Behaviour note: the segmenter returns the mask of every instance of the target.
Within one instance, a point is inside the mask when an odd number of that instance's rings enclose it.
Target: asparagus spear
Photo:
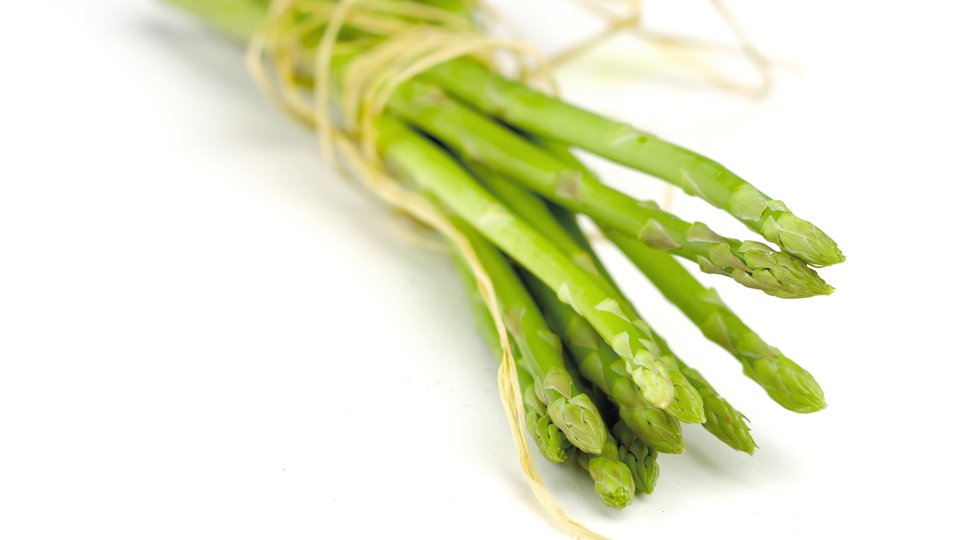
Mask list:
[[[668,255],[649,248],[640,242],[611,229],[606,231],[607,235],[671,302],[699,327],[705,336],[727,350],[741,362],[746,375],[762,386],[772,398],[787,409],[802,413],[814,412],[825,407],[823,392],[811,374],[785,356],[777,349],[767,344],[722,302],[715,290],[706,288],[679,263]]]
[[[626,463],[622,461],[616,440],[609,434],[600,453],[595,455],[578,452],[577,457],[578,463],[588,472],[595,483],[595,491],[603,502],[612,507],[621,509],[629,505],[632,501],[637,488],[632,471]]]
[[[559,340],[550,330],[535,304],[506,260],[494,247],[462,220],[451,216],[452,221],[462,235],[467,238],[480,262],[494,284],[501,312],[511,336],[520,352],[521,364],[534,379],[537,397],[546,405],[546,413],[574,446],[588,453],[599,453],[606,438],[606,430],[600,414],[589,397],[579,390],[565,367]]]
[[[622,308],[624,313],[637,327],[643,331],[649,340],[657,340],[647,324],[636,311],[628,299],[617,289],[588,245],[580,243],[551,212],[544,201],[510,180],[494,173],[481,169],[476,174],[507,206],[528,223],[533,225],[582,268],[596,277],[601,286]],[[675,359],[670,353],[665,353],[661,346],[661,359],[666,367],[677,397],[665,410],[682,421],[690,423],[700,423],[705,421],[702,401],[697,392],[683,376]],[[568,316],[579,317],[574,312]]]
[[[756,444],[750,432],[745,416],[728,403],[707,381],[698,371],[686,365],[680,361],[681,370],[687,379],[697,390],[703,400],[706,420],[703,424],[704,428],[718,439],[732,448],[752,455],[756,448]]]
[[[648,447],[640,437],[622,421],[615,424],[612,429],[613,435],[618,444],[618,448],[620,460],[628,467],[633,477],[637,490],[643,493],[651,494],[659,477],[659,466],[657,462],[657,452]]]
[[[524,84],[506,78],[469,59],[459,59],[434,67],[425,77],[482,111],[532,133],[559,140],[619,163],[651,174],[676,185],[726,211],[766,239],[811,265],[825,266],[842,262],[844,257],[835,242],[815,225],[796,216],[780,201],[771,199],[746,181],[715,161],[635,128],[587,111],[537,91]]]
[[[798,298],[830,293],[832,289],[810,268],[800,260],[786,253],[778,252],[759,242],[723,238],[701,222],[689,223],[656,207],[654,203],[640,202],[604,185],[595,178],[569,166],[505,127],[450,98],[439,88],[413,80],[400,85],[387,104],[389,110],[437,138],[455,150],[468,162],[478,163],[521,182],[545,197],[574,211],[586,214],[603,224],[640,239],[651,246],[697,262],[703,271],[729,276],[744,285],[783,298]]]
[[[514,260],[549,285],[562,300],[587,319],[598,332],[625,360],[624,367],[649,401],[660,407],[667,407],[674,398],[673,386],[659,357],[656,345],[616,309],[616,303],[591,276],[575,264],[539,232],[518,218],[485,190],[449,155],[429,140],[413,131],[395,118],[385,114],[379,124],[378,145],[385,160],[395,172],[438,198],[455,213],[495,244]]]
[[[523,397],[525,422],[529,433],[543,456],[551,462],[559,463],[567,461],[572,453],[572,445],[549,416],[545,406],[538,398],[533,378],[523,367],[517,365],[517,375],[521,393]],[[484,336],[498,360],[502,357],[502,347],[492,317],[481,297],[474,278],[462,256],[458,254],[453,257],[468,293],[475,318]],[[521,358],[515,346],[513,352],[515,358]]]

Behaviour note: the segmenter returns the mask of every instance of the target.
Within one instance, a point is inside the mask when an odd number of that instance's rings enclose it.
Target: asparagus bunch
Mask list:
[[[369,102],[384,105],[364,133],[373,143],[374,159],[405,193],[415,194],[445,217],[479,262],[479,268],[459,263],[481,324],[498,358],[502,341],[492,325],[490,308],[505,324],[517,369],[526,427],[546,460],[560,463],[574,460],[587,470],[603,503],[622,509],[639,493],[650,494],[660,473],[657,456],[684,452],[682,424],[699,424],[733,449],[752,454],[757,448],[744,416],[720,395],[701,373],[679,358],[625,295],[595,253],[578,223],[578,215],[592,220],[670,302],[676,305],[708,338],[726,349],[773,400],[792,411],[806,413],[824,408],[823,392],[811,374],[764,341],[677,259],[692,261],[704,272],[724,275],[744,286],[787,300],[827,294],[833,290],[814,269],[842,262],[844,257],[830,236],[715,161],[643,131],[564,102],[498,72],[485,58],[465,56],[425,63],[425,54],[403,57],[405,78],[375,77]],[[279,66],[287,108],[299,112],[319,81],[331,82],[332,101],[308,104],[312,112],[334,109],[334,116],[352,125],[351,82],[371,69],[399,34],[433,40],[437,31],[476,28],[468,0],[358,0],[344,13],[336,0],[295,0],[281,15],[284,23],[263,39]],[[721,236],[704,223],[687,220],[611,188],[575,158],[569,148],[586,151],[670,182],[728,212],[769,243]],[[269,0],[171,0],[236,38],[250,39],[268,18]],[[489,307],[480,303],[473,272],[481,272],[493,286],[497,302]],[[342,26],[335,34],[327,32],[337,16]],[[462,244],[454,244],[450,252],[460,261]],[[361,148],[359,138],[346,143]]]

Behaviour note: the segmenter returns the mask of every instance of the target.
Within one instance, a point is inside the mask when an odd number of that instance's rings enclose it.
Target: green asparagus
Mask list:
[[[382,166],[391,190],[408,189],[430,200],[460,233],[449,238],[482,329],[498,358],[506,345],[514,359],[526,429],[545,458],[558,463],[573,457],[588,471],[604,503],[622,509],[639,493],[651,493],[659,476],[658,454],[684,452],[680,422],[696,422],[732,448],[751,454],[757,449],[745,417],[720,396],[703,375],[680,360],[639,313],[607,271],[576,222],[580,213],[590,218],[707,337],[727,349],[774,400],[792,411],[811,412],[826,407],[821,389],[811,375],[758,336],[674,257],[687,258],[706,272],[717,273],[774,296],[794,299],[832,292],[813,268],[842,262],[844,256],[827,235],[716,162],[644,132],[562,102],[495,73],[480,57],[449,60],[400,84],[385,103],[385,112],[365,107],[385,96],[368,96],[367,89],[388,89],[392,67],[408,73],[426,65],[435,44],[454,42],[459,31],[473,34],[472,0],[360,0],[353,5],[336,37],[326,31],[339,0],[296,0],[288,6],[265,0],[170,0],[237,38],[248,39],[261,27],[254,43],[265,64],[261,82],[279,85],[274,94],[304,124],[325,124],[313,114],[329,110],[337,137],[333,146],[363,173]],[[571,153],[576,147],[664,179],[730,213],[783,251],[759,243],[722,237],[700,222],[689,223],[649,202],[636,200],[607,186]],[[502,343],[461,251],[465,239],[496,290],[497,314],[509,334]],[[541,501],[567,530],[589,533],[552,504],[533,468],[523,465]],[[378,113],[354,130],[357,113],[343,97],[358,97],[362,111]],[[328,73],[318,47],[322,39],[336,38]],[[263,19],[270,7],[291,7],[275,21]],[[421,30],[427,47],[408,46]],[[314,87],[320,79],[331,83],[331,89]],[[321,103],[325,89],[334,99]],[[415,2],[448,10],[425,9]],[[376,62],[390,59],[389,69]],[[416,209],[397,203],[400,210]]]
[[[756,448],[756,444],[751,434],[745,416],[728,403],[707,381],[698,371],[680,362],[680,368],[687,379],[697,390],[703,400],[706,420],[703,424],[704,428],[718,439],[732,448],[752,455]]]
[[[617,443],[620,460],[627,465],[633,477],[637,490],[646,494],[651,494],[659,477],[659,466],[657,462],[657,452],[648,447],[642,439],[631,429],[623,421],[615,423],[611,430]]]
[[[613,230],[606,230],[607,235],[671,302],[679,308],[692,322],[698,326],[706,337],[726,349],[740,361],[746,375],[761,385],[774,400],[787,409],[803,413],[818,411],[826,406],[821,388],[810,373],[785,356],[777,349],[767,344],[722,302],[715,290],[706,288],[679,263],[670,256],[649,248],[642,243]]]
[[[635,480],[628,465],[621,460],[616,442],[609,436],[600,455],[592,455],[581,452],[577,454],[578,463],[589,473],[594,482],[595,491],[603,502],[612,507],[621,509],[627,506],[632,502],[636,488]]]

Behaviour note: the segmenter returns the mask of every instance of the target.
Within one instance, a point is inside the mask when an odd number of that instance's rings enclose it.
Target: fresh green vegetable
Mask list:
[[[653,450],[631,429],[624,422],[617,422],[612,429],[613,435],[618,444],[619,459],[626,464],[632,475],[635,484],[638,491],[648,494],[652,493],[659,477],[659,466],[657,462],[657,452]]]
[[[680,362],[681,370],[687,379],[697,390],[703,401],[706,420],[703,424],[704,428],[725,444],[737,450],[752,454],[756,448],[756,444],[751,434],[745,416],[737,410],[723,398],[719,394],[698,371]]]
[[[813,412],[825,406],[822,390],[810,374],[759,337],[676,259],[687,258],[706,272],[720,274],[772,296],[791,299],[828,294],[833,290],[813,269],[843,261],[843,254],[826,234],[715,161],[614,120],[591,113],[497,73],[488,56],[430,58],[435,52],[468,54],[485,46],[472,0],[358,0],[347,5],[336,0],[292,0],[288,5],[264,0],[169,0],[237,39],[253,38],[253,59],[265,59],[267,68],[255,71],[284,109],[306,125],[315,125],[347,165],[362,173],[364,183],[392,204],[448,234],[455,260],[467,253],[495,288],[497,321],[505,322],[505,336],[499,336],[469,268],[463,271],[479,322],[498,357],[507,343],[517,364],[517,382],[499,380],[505,398],[515,389],[521,393],[524,425],[545,458],[558,463],[574,457],[589,473],[603,502],[619,509],[629,505],[636,492],[651,493],[659,475],[658,454],[684,452],[680,422],[698,423],[733,449],[752,454],[757,449],[746,420],[700,373],[682,361],[651,327],[605,268],[577,222],[579,216],[589,217],[652,283],[712,340],[727,349],[776,402],[795,412]],[[665,179],[731,214],[782,251],[759,242],[722,237],[704,223],[688,221],[609,187],[572,154],[574,147]],[[524,470],[544,505],[569,531],[586,531],[551,505],[528,454],[517,410],[519,400],[505,400]]]
[[[606,234],[673,304],[677,306],[708,338],[727,350],[741,362],[745,374],[763,387],[772,398],[784,407],[795,412],[806,413],[817,411],[826,406],[822,390],[811,374],[765,342],[724,304],[715,290],[706,288],[679,263],[672,258],[648,247],[617,231],[607,229]]]
[[[602,450],[598,455],[592,455],[581,452],[577,455],[578,463],[588,472],[595,483],[595,491],[604,503],[615,508],[621,509],[629,505],[633,501],[636,486],[632,472],[628,465],[622,461],[616,441],[609,433]]]

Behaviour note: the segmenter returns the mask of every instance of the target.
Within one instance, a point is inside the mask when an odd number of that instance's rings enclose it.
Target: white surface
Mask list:
[[[493,362],[477,335],[457,279],[442,255],[410,247],[393,232],[389,213],[326,169],[311,137],[267,106],[247,80],[237,50],[179,15],[150,2],[16,2],[6,7],[0,119],[0,538],[136,538],[563,537],[545,522],[519,472],[495,385]],[[570,514],[615,538],[807,538],[844,533],[946,537],[955,511],[957,342],[957,152],[956,9],[951,3],[811,2],[732,4],[764,48],[806,66],[802,74],[781,73],[777,93],[765,103],[745,100],[649,67],[648,50],[623,42],[597,51],[560,73],[567,97],[608,111],[717,157],[835,235],[850,262],[822,273],[839,289],[833,297],[783,303],[708,277],[748,322],[819,377],[831,407],[814,416],[783,412],[615,256],[609,259],[649,318],[749,416],[761,449],[754,458],[733,454],[699,430],[689,429],[687,456],[664,456],[658,491],[619,514],[601,507],[581,471],[540,463],[550,487]],[[735,223],[699,202],[680,197],[675,212],[708,220],[726,233],[744,235]],[[704,3],[689,2],[688,28],[711,21]],[[559,16],[529,37],[555,40],[567,22]],[[656,197],[652,182],[631,176],[617,182]]]

